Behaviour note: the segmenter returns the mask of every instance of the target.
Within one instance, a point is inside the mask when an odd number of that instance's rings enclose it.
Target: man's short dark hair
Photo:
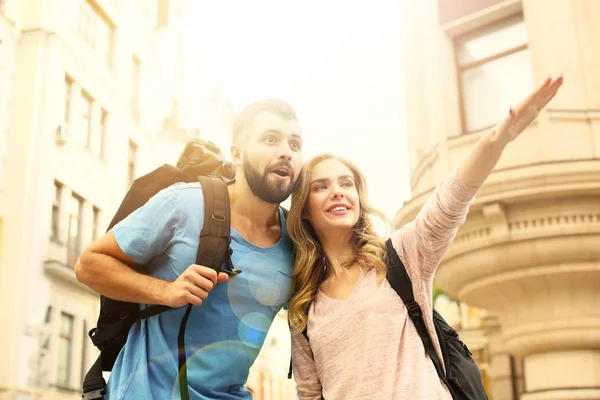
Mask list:
[[[240,132],[245,128],[253,124],[257,116],[262,112],[271,112],[281,117],[286,120],[297,120],[296,112],[290,105],[282,100],[273,98],[259,100],[253,103],[244,108],[236,117],[234,121],[233,132],[233,143],[236,143]]]

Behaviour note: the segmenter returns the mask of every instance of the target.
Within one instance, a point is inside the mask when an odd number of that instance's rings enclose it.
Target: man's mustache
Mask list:
[[[274,169],[281,167],[286,167],[290,170],[292,179],[295,175],[295,172],[290,162],[288,161],[280,161],[271,166],[268,170],[268,171],[272,171]]]

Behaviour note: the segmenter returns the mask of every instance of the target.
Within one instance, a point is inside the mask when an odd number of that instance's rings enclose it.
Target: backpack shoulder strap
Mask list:
[[[426,328],[421,308],[414,298],[414,294],[410,278],[392,243],[390,238],[386,242],[388,262],[387,275],[388,282],[405,304],[407,308],[409,316],[414,324],[423,343],[425,349],[432,361],[440,379],[444,379],[445,375],[440,361],[436,352],[430,335]]]
[[[212,176],[205,176],[199,175],[197,178],[201,185],[204,199],[204,220],[199,239],[199,244],[196,257],[196,264],[211,268],[217,272],[221,272],[223,262],[227,259],[229,265],[231,265],[230,256],[230,204],[227,186],[222,179]],[[186,307],[178,334],[178,364],[179,372],[178,376],[181,400],[190,400],[187,379],[185,336],[185,331],[192,308],[191,304]]]
[[[222,264],[229,255],[230,233],[230,204],[227,186],[225,182],[219,178],[208,176],[197,176],[202,188],[204,199],[204,222],[203,227],[200,233],[200,244],[198,248],[196,259],[197,264],[209,267],[220,273]]]

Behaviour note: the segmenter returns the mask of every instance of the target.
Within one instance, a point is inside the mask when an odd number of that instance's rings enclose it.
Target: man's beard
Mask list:
[[[273,182],[268,179],[269,170],[279,165],[284,165],[290,167],[289,163],[277,163],[261,174],[258,170],[248,159],[246,154],[244,154],[243,161],[243,169],[246,180],[253,194],[265,202],[271,204],[278,204],[286,200],[291,194],[294,188],[294,174],[292,170],[289,183],[284,181],[278,182]]]

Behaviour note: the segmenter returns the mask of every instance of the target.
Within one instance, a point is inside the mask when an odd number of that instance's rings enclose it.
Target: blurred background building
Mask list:
[[[412,219],[438,183],[470,153],[480,136],[507,114],[510,106],[521,99],[549,75],[564,73],[566,81],[557,97],[517,141],[509,145],[501,161],[479,193],[463,227],[439,268],[436,283],[449,297],[441,296],[437,302],[452,318],[480,364],[491,400],[600,399],[600,202],[600,74],[600,2],[591,0],[421,0],[406,2],[403,59],[407,109],[406,115],[410,157],[411,198],[395,216],[396,228]]]
[[[104,231],[133,179],[165,163],[175,163],[185,142],[210,130],[210,139],[228,140],[233,116],[231,107],[216,88],[204,87],[190,47],[188,0],[0,0],[0,355],[0,399],[79,399],[82,377],[98,355],[86,333],[95,325],[99,309],[99,297],[75,279],[73,266],[83,248]]]
[[[287,322],[287,312],[282,310],[275,319],[269,331],[263,347],[255,363],[250,370],[250,373],[247,384],[248,389],[252,391],[254,400],[297,400],[295,380],[287,378],[290,362],[291,346],[289,328]]]

